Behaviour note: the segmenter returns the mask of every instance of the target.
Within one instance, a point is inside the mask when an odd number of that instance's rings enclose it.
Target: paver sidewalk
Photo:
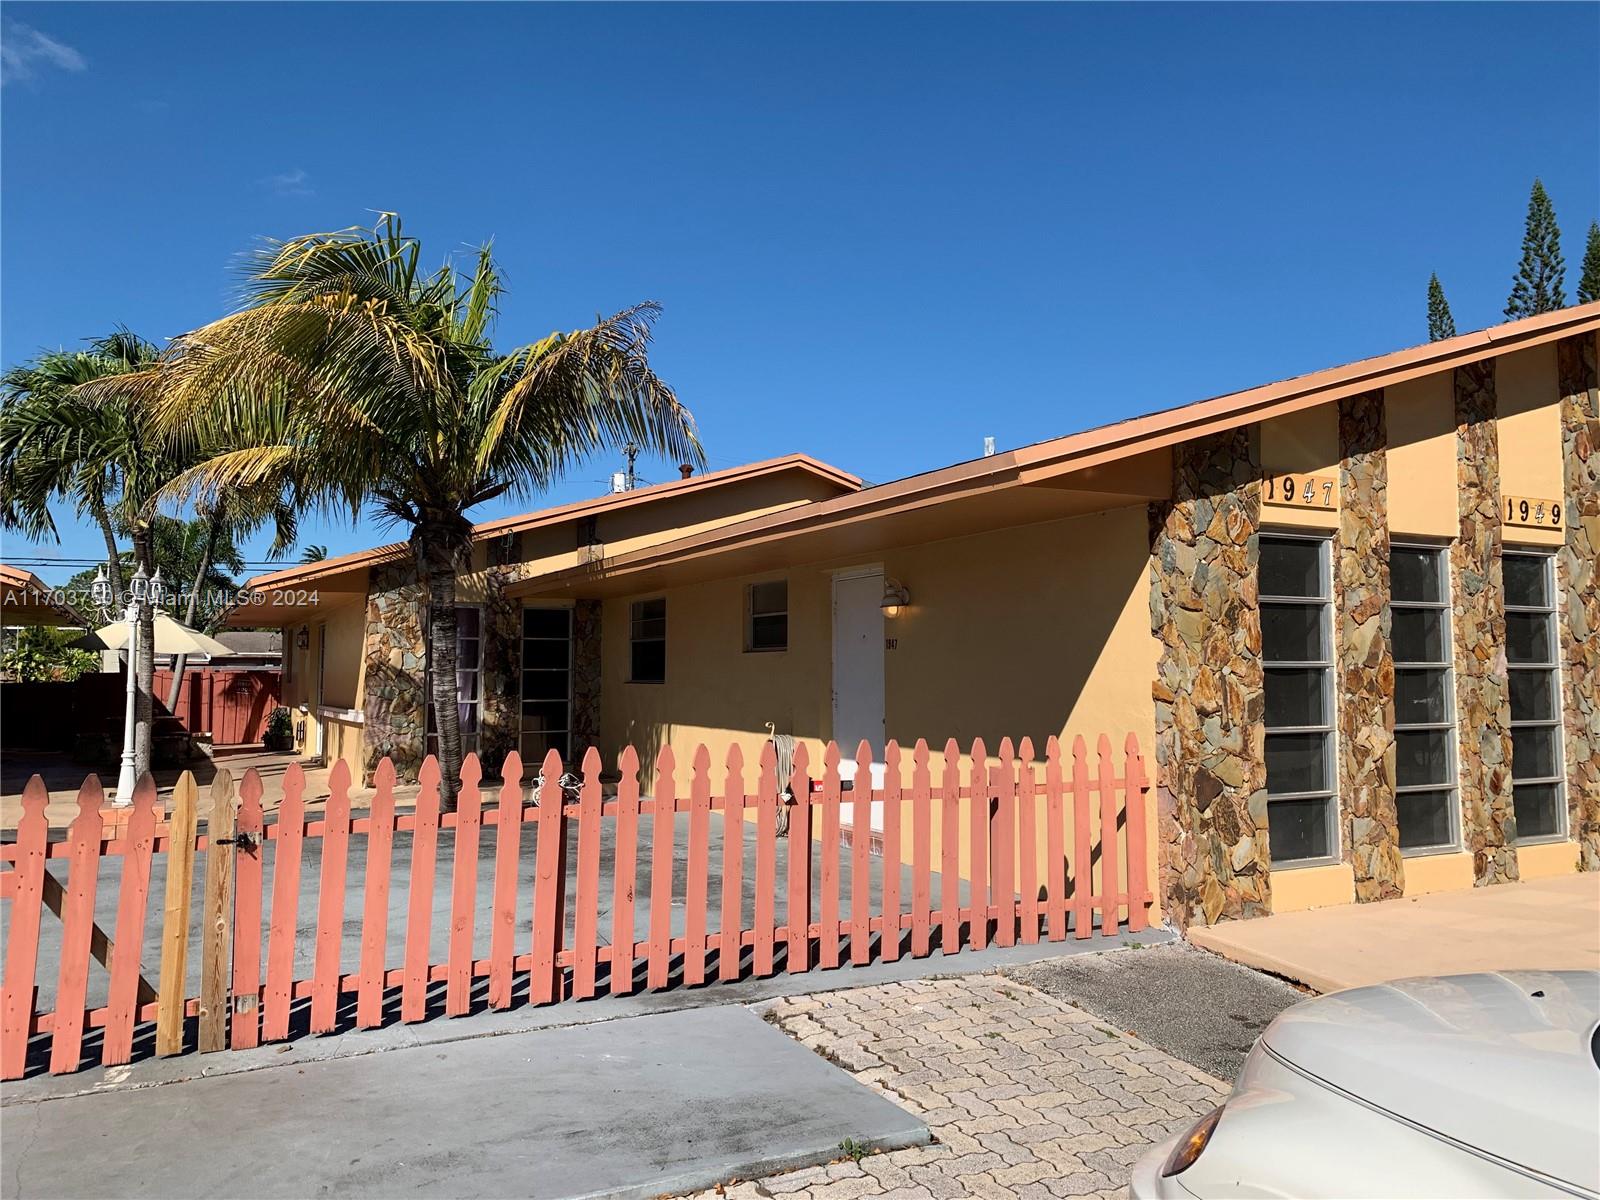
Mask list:
[[[774,1001],[765,1015],[785,1031],[925,1120],[939,1144],[868,1156],[741,1183],[725,1191],[729,1198],[786,1197],[844,1200],[857,1197],[988,1197],[992,1200],[1121,1195],[1133,1164],[1150,1145],[1185,1127],[1227,1095],[1227,1086],[1201,1071],[1105,1024],[1101,1019],[1013,981],[993,974],[901,983]]]

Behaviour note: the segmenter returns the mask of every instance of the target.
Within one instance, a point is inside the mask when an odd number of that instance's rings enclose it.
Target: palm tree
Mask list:
[[[648,365],[648,346],[658,305],[641,304],[581,329],[499,352],[490,341],[503,281],[486,244],[463,273],[450,260],[432,274],[419,269],[420,243],[403,234],[399,217],[386,213],[372,230],[354,228],[269,244],[253,258],[241,311],[176,340],[168,359],[175,382],[159,391],[163,425],[186,437],[239,448],[209,457],[183,481],[190,494],[205,497],[283,477],[299,506],[356,515],[370,503],[381,518],[407,527],[414,565],[427,591],[431,694],[447,803],[454,798],[462,756],[456,686],[456,574],[470,547],[471,509],[502,495],[526,496],[542,491],[572,465],[602,448],[633,441],[662,454],[696,463],[704,462],[691,415]]]
[[[117,597],[125,595],[116,535],[119,528],[129,533],[135,565],[153,571],[150,529],[157,494],[181,469],[166,440],[156,435],[147,413],[132,401],[128,383],[152,372],[159,356],[154,344],[121,328],[78,352],[50,351],[0,377],[0,525],[35,539],[58,536],[50,505],[63,500],[94,520],[106,543],[110,581]],[[153,706],[153,616],[147,608],[137,631],[135,766],[139,775],[149,771]],[[100,398],[90,398],[91,388],[101,388]]]
[[[328,547],[324,544],[317,544],[313,543],[304,547],[298,560],[300,564],[307,565],[323,561],[328,557]]]

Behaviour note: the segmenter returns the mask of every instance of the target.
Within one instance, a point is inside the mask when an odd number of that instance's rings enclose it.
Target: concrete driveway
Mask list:
[[[1515,969],[1600,969],[1600,873],[1581,874],[1368,904],[1352,904],[1188,929],[1190,942],[1237,962],[1285,977],[1324,992],[1406,977]]]

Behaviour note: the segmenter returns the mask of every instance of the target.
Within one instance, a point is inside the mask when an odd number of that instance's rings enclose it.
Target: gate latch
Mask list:
[[[217,845],[234,845],[246,853],[253,855],[258,845],[257,841],[252,834],[245,832],[240,832],[236,836],[217,839]]]

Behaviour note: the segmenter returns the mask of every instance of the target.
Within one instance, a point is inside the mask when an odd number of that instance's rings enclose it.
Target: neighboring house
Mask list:
[[[206,655],[189,655],[186,660],[186,668],[207,667],[220,671],[273,671],[281,668],[283,631],[279,629],[257,630],[224,629],[216,633],[215,638],[233,652],[229,657],[212,659]],[[173,655],[157,654],[155,660],[157,670],[170,670],[173,665]]]
[[[1161,909],[1180,925],[1600,868],[1600,593],[1600,405],[1595,366],[1600,307],[1591,303],[869,487],[800,456],[485,525],[463,590],[461,710],[492,770],[511,747],[536,761],[550,745],[574,758],[593,743],[611,765],[630,742],[647,762],[659,747],[761,750],[769,727],[809,745],[871,743],[1014,738],[1135,733],[1159,780],[1152,802]],[[253,580],[269,600],[238,619],[309,631],[286,659],[286,697],[313,698],[328,749],[369,773],[383,753],[412,773],[425,749],[423,607],[399,546]]]
[[[90,621],[66,603],[58,590],[49,587],[29,571],[0,562],[0,627],[42,626],[92,628]]]

